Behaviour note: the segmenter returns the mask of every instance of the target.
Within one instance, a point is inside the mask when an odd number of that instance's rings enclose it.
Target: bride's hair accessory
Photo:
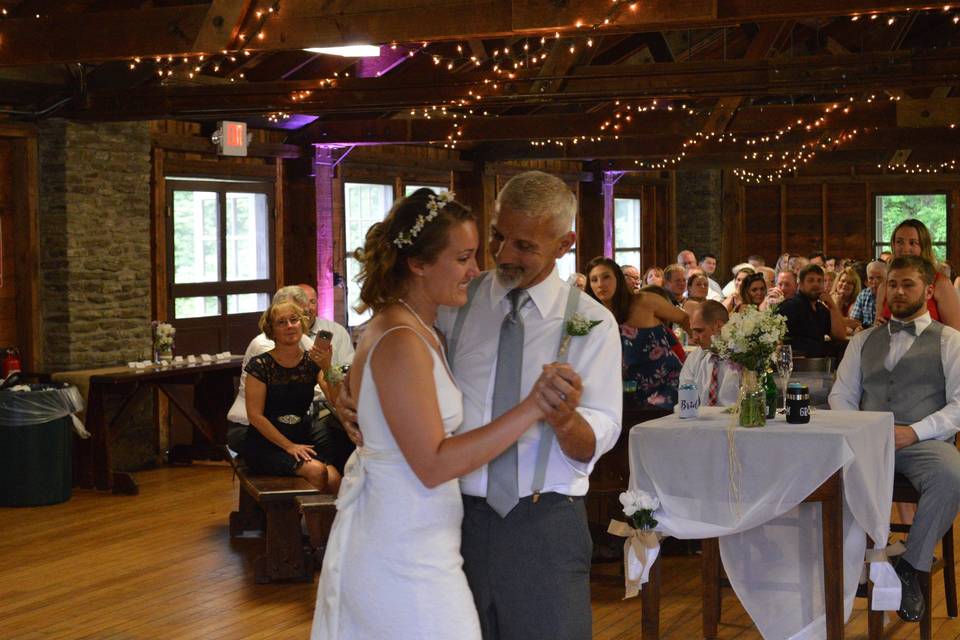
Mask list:
[[[393,243],[399,248],[413,244],[416,238],[425,225],[437,217],[441,209],[454,199],[455,193],[448,191],[443,191],[439,195],[429,194],[427,205],[427,213],[418,216],[414,224],[409,231],[398,234]]]

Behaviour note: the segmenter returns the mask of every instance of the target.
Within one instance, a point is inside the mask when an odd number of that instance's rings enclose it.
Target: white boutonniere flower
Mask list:
[[[579,313],[574,313],[568,322],[566,323],[564,335],[559,352],[560,357],[565,356],[569,348],[570,341],[574,337],[580,337],[588,335],[594,327],[602,322],[601,320],[592,320]]]

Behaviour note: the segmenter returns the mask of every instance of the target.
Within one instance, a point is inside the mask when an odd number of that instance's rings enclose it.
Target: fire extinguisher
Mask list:
[[[12,374],[21,371],[21,362],[18,350],[15,348],[6,349],[6,352],[0,364],[1,377],[6,378]]]

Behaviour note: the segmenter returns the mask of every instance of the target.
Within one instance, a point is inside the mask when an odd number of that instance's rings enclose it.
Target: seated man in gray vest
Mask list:
[[[830,408],[892,412],[895,420],[895,470],[907,477],[921,495],[904,553],[894,565],[903,587],[899,616],[906,621],[918,621],[923,615],[925,606],[916,571],[930,572],[935,545],[951,525],[960,507],[960,455],[953,441],[960,426],[960,332],[931,319],[926,305],[933,292],[935,272],[932,264],[919,256],[901,256],[892,261],[886,276],[888,301],[893,316],[889,323],[858,333],[850,340],[829,397]]]

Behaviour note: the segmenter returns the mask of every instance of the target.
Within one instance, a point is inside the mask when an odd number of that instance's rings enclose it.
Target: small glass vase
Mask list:
[[[739,404],[738,419],[739,425],[743,427],[763,427],[766,423],[766,392],[764,386],[760,384],[758,372],[744,370]]]
[[[168,350],[166,351],[162,351],[158,353],[158,363],[166,364],[170,364],[173,360],[174,356],[172,350]]]

